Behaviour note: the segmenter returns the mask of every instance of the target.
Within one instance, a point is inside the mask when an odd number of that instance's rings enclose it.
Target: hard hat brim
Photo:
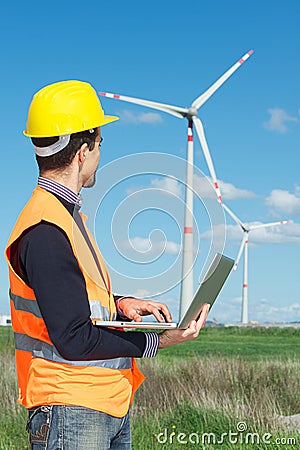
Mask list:
[[[105,125],[116,121],[119,120],[119,117],[115,116],[109,116],[107,115],[102,118],[101,123],[96,123],[90,126],[88,129],[94,128],[101,127]],[[30,137],[36,138],[47,137],[53,137],[61,135],[58,133],[47,136],[38,134],[35,134],[27,132],[27,130],[24,130],[23,133],[25,136]],[[73,132],[68,134],[78,133],[76,132],[86,131],[86,129],[76,129],[71,131]]]
[[[117,116],[104,116],[104,118],[103,122],[99,125],[97,126],[101,126],[100,127],[109,123],[115,122],[115,121],[119,120],[119,117]]]

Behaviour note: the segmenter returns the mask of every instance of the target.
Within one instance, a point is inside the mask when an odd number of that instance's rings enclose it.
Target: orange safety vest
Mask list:
[[[80,230],[71,215],[56,197],[40,187],[36,187],[31,198],[21,213],[9,239],[5,252],[9,267],[11,316],[16,348],[16,361],[19,390],[18,402],[29,408],[47,404],[68,404],[86,407],[104,412],[117,417],[123,417],[127,412],[135,391],[145,378],[136,365],[134,358],[117,358],[106,360],[72,361],[66,360],[60,355],[50,339],[33,290],[17,275],[10,263],[11,244],[18,239],[24,231],[44,220],[54,224],[63,230],[67,236],[84,277],[91,311],[91,320],[114,320],[117,315],[108,272],[100,252],[91,234],[87,231],[98,258],[105,281],[101,275],[91,252]],[[87,218],[81,214],[85,222]]]

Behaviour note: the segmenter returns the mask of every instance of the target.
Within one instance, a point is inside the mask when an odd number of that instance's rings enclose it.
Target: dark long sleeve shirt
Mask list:
[[[158,344],[158,337],[156,333],[146,332],[126,332],[98,327],[93,325],[90,319],[90,310],[84,278],[67,237],[63,230],[48,222],[42,222],[24,233],[13,245],[11,254],[13,267],[25,282],[34,290],[37,301],[51,340],[61,355],[65,358],[71,360],[81,360],[108,359],[118,357],[152,357],[156,355]],[[80,198],[73,192],[59,184],[44,178],[39,178],[39,185],[56,196],[72,215],[87,242],[101,273],[101,268],[82,221],[79,211]]]

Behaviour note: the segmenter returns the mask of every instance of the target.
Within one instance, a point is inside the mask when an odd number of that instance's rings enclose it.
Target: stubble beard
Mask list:
[[[83,186],[85,188],[90,188],[94,186],[96,182],[96,171],[86,182]]]

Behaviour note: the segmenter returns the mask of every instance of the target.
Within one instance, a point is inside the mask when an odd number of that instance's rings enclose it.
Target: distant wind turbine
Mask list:
[[[187,149],[186,183],[185,202],[184,234],[183,245],[182,279],[181,288],[181,313],[185,311],[193,295],[193,170],[194,156],[193,133],[193,125],[194,125],[212,178],[219,202],[222,203],[222,199],[214,168],[205,136],[203,125],[198,116],[198,111],[203,105],[223,84],[252,54],[252,49],[241,58],[201,95],[195,99],[189,108],[185,108],[122,95],[104,92],[99,92],[99,94],[106,97],[124,101],[155,109],[172,115],[178,118],[185,118],[188,120]]]
[[[242,301],[242,307],[241,320],[242,324],[248,324],[248,252],[249,234],[250,232],[258,229],[276,226],[290,223],[289,219],[276,222],[262,224],[252,225],[248,225],[242,222],[230,209],[226,204],[222,203],[224,208],[227,212],[232,218],[242,229],[244,234],[237,257],[234,265],[233,270],[236,271],[241,257],[244,250],[244,257],[243,278]]]

